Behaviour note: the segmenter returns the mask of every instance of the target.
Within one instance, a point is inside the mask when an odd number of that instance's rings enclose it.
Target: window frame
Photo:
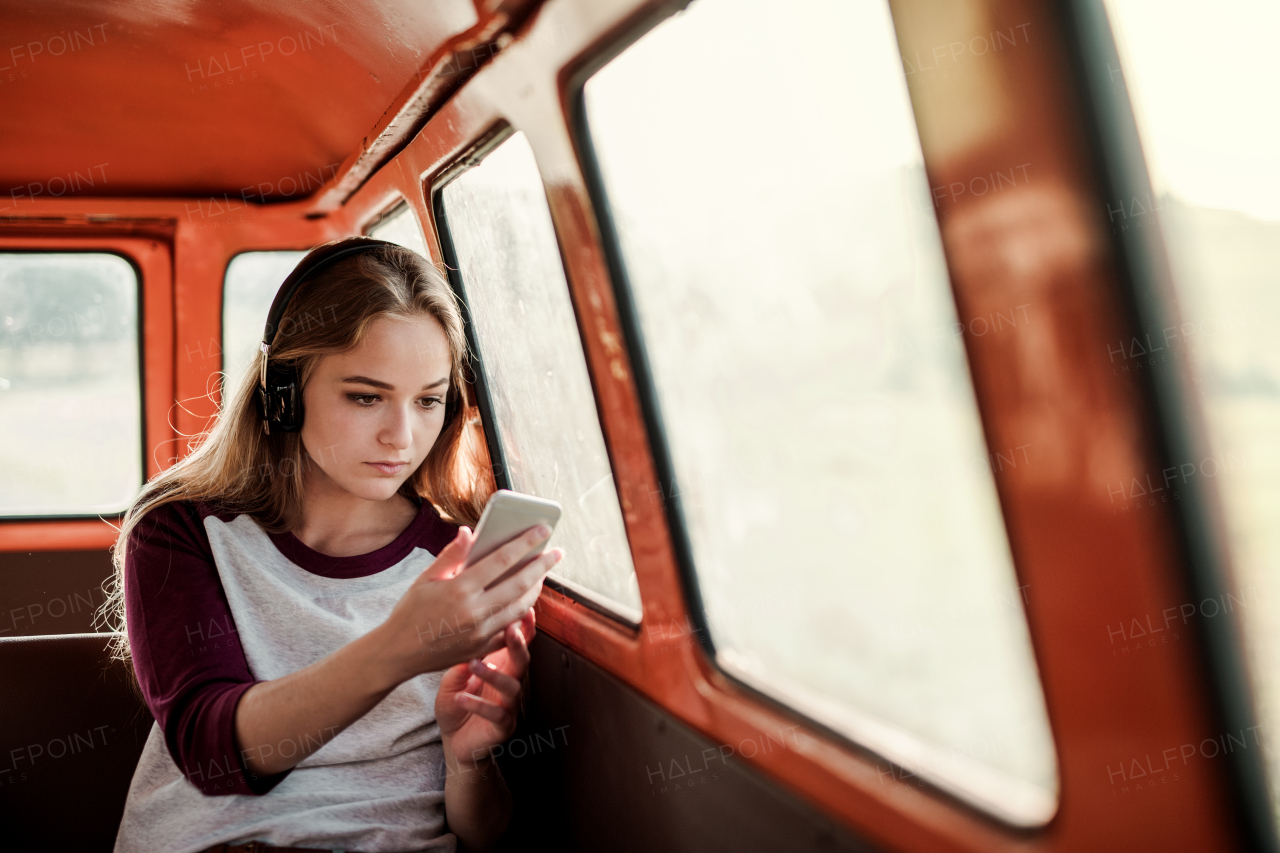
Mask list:
[[[408,201],[401,196],[397,196],[394,200],[379,213],[362,224],[360,230],[362,236],[371,236],[371,232],[385,221],[399,214],[402,210],[407,211],[412,215],[412,208]]]
[[[637,26],[628,39],[615,42],[576,68],[566,79],[566,116],[598,224],[601,246],[613,284],[627,352],[633,369],[660,490],[668,506],[667,521],[676,558],[676,566],[691,621],[706,661],[720,676],[758,702],[791,717],[853,753],[869,754],[889,763],[898,772],[914,775],[937,791],[1017,831],[1040,831],[1051,824],[1062,803],[1061,778],[1053,794],[1054,806],[1044,817],[1021,816],[1003,806],[998,796],[984,796],[980,781],[968,786],[961,776],[933,772],[929,767],[912,766],[909,754],[889,739],[874,736],[874,723],[861,739],[826,722],[812,704],[793,697],[789,702],[745,675],[725,666],[718,655],[705,609],[691,538],[677,487],[677,477],[639,311],[588,120],[585,87],[592,76],[673,15],[659,14]],[[923,750],[945,748],[901,727],[896,721],[868,714],[855,706],[850,713],[899,730]],[[965,377],[974,396],[984,448],[991,454],[986,425],[966,352]],[[1018,573],[1018,560],[1005,519],[1004,495],[997,490],[1002,535],[1010,553],[1011,567]],[[1058,760],[1057,734],[1052,719],[1047,719],[1055,765]],[[1048,707],[1044,684],[1037,668],[1035,687]],[[954,307],[954,294],[948,268],[948,295]],[[1029,618],[1025,608],[1018,607],[1025,624]],[[1028,626],[1028,642],[1034,654],[1034,643]]]
[[[361,225],[359,234],[372,237],[372,232],[384,222],[403,213],[409,216],[414,223],[422,240],[424,247],[429,245],[426,228],[422,219],[418,214],[417,209],[403,194],[397,193],[393,201],[375,216],[367,220]]]
[[[110,254],[125,260],[135,274],[140,431],[138,451],[142,478],[137,489],[164,467],[156,458],[161,446],[175,437],[168,420],[168,409],[171,404],[174,370],[171,362],[174,332],[171,320],[173,302],[171,250],[168,240],[150,239],[132,234],[87,234],[78,228],[66,236],[27,236],[0,234],[0,254]],[[116,529],[109,521],[121,519],[127,509],[108,515],[88,512],[0,517],[0,549],[37,551],[106,548],[115,543]]]
[[[482,350],[479,344],[445,208],[443,189],[482,161],[520,131],[505,121],[497,123],[484,133],[468,151],[448,164],[431,182],[429,196],[436,234],[450,285],[461,307],[468,345],[472,355],[473,384],[495,482],[498,489],[513,489],[503,443],[498,427]],[[640,631],[641,621],[619,604],[579,584],[547,574],[544,585],[634,632]],[[583,364],[592,382],[592,399],[603,434],[603,424],[587,354],[583,351]],[[558,256],[567,282],[568,272],[556,230]],[[580,321],[575,305],[575,325],[578,329],[580,347],[582,335]],[[611,450],[605,440],[611,472],[615,476]]]

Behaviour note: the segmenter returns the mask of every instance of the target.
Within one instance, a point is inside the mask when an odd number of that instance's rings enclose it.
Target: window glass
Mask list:
[[[640,617],[640,599],[624,526],[558,246],[537,165],[524,135],[516,132],[481,162],[444,187],[441,194],[447,232],[453,247],[494,412],[495,423],[512,489],[559,501],[565,510],[551,541],[563,547],[567,555],[551,576],[588,597],[603,597],[612,611],[636,623]]]
[[[429,256],[421,230],[415,217],[407,204],[402,203],[368,230],[368,236],[394,243],[409,249],[424,257]]]
[[[638,318],[674,477],[667,503],[687,533],[710,634],[720,663],[735,676],[1007,820],[1030,825],[1049,819],[1056,802],[1056,762],[1022,604],[1037,591],[1017,585],[990,466],[1034,464],[1034,447],[986,448],[970,380],[892,22],[885,3],[841,0],[696,0],[599,70],[584,86],[585,116]],[[780,44],[804,44],[785,62],[763,62]],[[764,103],[769,120],[754,121]]]
[[[302,251],[257,251],[243,253],[234,257],[228,265],[224,284],[222,337],[224,376],[229,380],[237,376],[254,357],[261,343],[270,306],[281,284],[306,253]]]
[[[0,516],[17,516],[114,514],[125,510],[143,482],[142,430],[138,316],[139,283],[133,267],[120,256],[100,253],[0,253],[0,313],[4,331],[0,343]]]
[[[1280,752],[1265,733],[1280,729],[1280,468],[1280,347],[1275,331],[1280,322],[1280,168],[1275,141],[1280,132],[1280,112],[1275,107],[1272,40],[1280,27],[1280,6],[1270,1],[1228,0],[1208,6],[1141,0],[1108,0],[1108,12],[1125,67],[1111,70],[1112,85],[1125,87],[1135,109],[1154,191],[1150,199],[1111,200],[1105,213],[1113,230],[1161,227],[1174,275],[1182,318],[1181,326],[1154,334],[1159,349],[1141,353],[1119,341],[1110,358],[1116,369],[1143,370],[1157,363],[1186,366],[1196,379],[1210,440],[1208,457],[1179,461],[1179,474],[1212,481],[1222,501],[1238,593],[1226,606],[1243,622],[1263,737],[1242,732],[1250,748],[1263,747],[1271,777],[1273,806],[1280,826]],[[1215,618],[1228,610],[1211,598],[1196,604],[1197,618]]]

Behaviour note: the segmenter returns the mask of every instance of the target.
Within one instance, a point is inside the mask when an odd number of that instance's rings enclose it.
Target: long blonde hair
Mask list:
[[[476,411],[466,392],[465,375],[470,356],[458,300],[442,273],[430,262],[408,249],[385,245],[333,263],[312,275],[294,296],[279,323],[271,354],[272,363],[295,364],[304,388],[320,357],[358,347],[372,321],[382,317],[398,318],[433,317],[444,330],[452,355],[443,427],[422,465],[400,486],[401,495],[429,501],[445,520],[474,526],[495,486]],[[142,517],[159,506],[178,501],[204,501],[228,512],[252,516],[269,533],[293,530],[301,520],[305,455],[299,432],[264,432],[254,398],[264,355],[260,351],[238,378],[209,430],[197,437],[189,455],[149,480],[125,515],[112,552],[114,572],[110,590],[94,621],[120,633],[112,642],[112,657],[132,666],[127,637],[123,578],[130,534]]]

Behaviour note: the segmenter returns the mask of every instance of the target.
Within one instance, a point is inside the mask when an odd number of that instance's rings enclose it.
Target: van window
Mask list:
[[[416,218],[407,204],[402,201],[367,229],[368,236],[394,243],[409,249],[426,258],[430,257],[420,228]]]
[[[640,598],[622,516],[554,229],[533,153],[523,134],[518,132],[441,190],[437,209],[446,256],[467,303],[500,453],[495,455],[500,480],[505,476],[510,488],[558,501],[565,509],[550,544],[563,546],[567,555],[550,577],[571,593],[627,621],[639,623]]]
[[[1210,442],[1199,458],[1180,459],[1156,478],[1157,486],[1175,497],[1186,487],[1217,493],[1221,501],[1236,590],[1234,594],[1175,604],[1180,622],[1237,619],[1243,626],[1261,732],[1233,732],[1251,749],[1262,748],[1271,780],[1272,809],[1280,826],[1280,741],[1264,734],[1280,727],[1280,452],[1280,345],[1275,332],[1280,320],[1280,172],[1275,156],[1276,110],[1256,107],[1274,100],[1269,46],[1280,24],[1280,9],[1273,4],[1221,4],[1191,17],[1167,14],[1165,6],[1130,0],[1108,0],[1108,10],[1124,68],[1109,71],[1114,86],[1123,87],[1133,104],[1154,192],[1148,198],[1108,199],[1105,217],[1112,232],[1159,228],[1168,252],[1181,315],[1179,325],[1151,331],[1152,344],[1118,341],[1108,347],[1108,360],[1115,371],[1187,370],[1195,378]],[[1117,486],[1113,508],[1134,501]],[[1178,46],[1194,43],[1205,47],[1189,53]]]
[[[254,251],[237,254],[228,265],[224,283],[222,328],[224,381],[234,382],[238,376],[254,358],[262,341],[268,312],[278,289],[306,252],[298,251]]]
[[[126,509],[144,480],[139,330],[139,281],[133,265],[115,254],[83,253],[0,253],[0,415],[0,516],[16,517],[113,515]]]
[[[1036,464],[1036,445],[986,446],[966,361],[963,327],[957,317],[892,21],[884,2],[695,0],[590,76],[583,91],[581,141],[598,171],[597,209],[607,211],[623,309],[632,312],[650,376],[648,405],[663,479],[661,494],[693,575],[716,660],[728,674],[891,760],[882,773],[915,773],[1015,824],[1041,824],[1056,809],[1057,765],[1022,605],[1039,590],[1018,585],[992,471]],[[1012,304],[1000,318],[979,318],[991,333],[1034,321],[1034,307]],[[767,61],[780,44],[805,45],[781,62]]]

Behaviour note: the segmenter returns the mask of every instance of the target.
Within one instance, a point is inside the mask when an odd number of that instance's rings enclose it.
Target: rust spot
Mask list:
[[[599,333],[600,339],[607,353],[611,356],[616,356],[621,353],[621,349],[618,337],[615,333],[607,329],[601,329]]]

